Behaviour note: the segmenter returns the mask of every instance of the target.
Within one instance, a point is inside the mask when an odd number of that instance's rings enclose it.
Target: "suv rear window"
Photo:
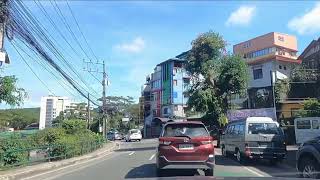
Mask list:
[[[198,137],[205,136],[209,136],[209,135],[204,125],[200,124],[168,124],[170,125],[166,125],[166,126],[163,133],[163,137],[170,137],[181,136]]]
[[[249,123],[248,132],[250,134],[281,134],[282,131],[281,130],[275,123]]]

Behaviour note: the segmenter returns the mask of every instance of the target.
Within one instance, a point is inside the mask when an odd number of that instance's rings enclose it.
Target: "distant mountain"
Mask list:
[[[29,125],[33,123],[38,123],[39,121],[40,112],[40,108],[21,108],[17,109],[10,109],[0,110],[0,128],[7,127],[11,127],[17,129],[22,129]]]

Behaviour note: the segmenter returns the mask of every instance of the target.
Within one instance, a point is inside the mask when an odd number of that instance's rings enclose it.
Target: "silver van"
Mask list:
[[[282,161],[286,156],[286,147],[284,134],[278,123],[267,117],[248,117],[248,118],[231,122],[227,125],[224,131],[221,136],[221,147],[222,155],[225,156],[232,154],[236,156],[237,161],[242,162],[251,159],[265,159],[269,160],[273,164]]]

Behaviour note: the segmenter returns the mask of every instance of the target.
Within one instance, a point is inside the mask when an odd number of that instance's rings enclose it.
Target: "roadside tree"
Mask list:
[[[248,75],[247,65],[240,56],[233,55],[226,52],[226,43],[220,34],[210,31],[199,35],[191,44],[192,48],[188,54],[187,59],[186,70],[192,75],[192,86],[189,92],[190,95],[188,103],[188,107],[192,110],[199,112],[206,113],[207,125],[219,125],[218,120],[225,116],[228,108],[228,98],[232,93],[236,94],[246,90],[249,78]]]

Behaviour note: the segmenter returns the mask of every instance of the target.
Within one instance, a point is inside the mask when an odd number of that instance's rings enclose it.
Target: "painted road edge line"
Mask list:
[[[148,159],[151,160],[155,157],[155,154],[154,154]]]
[[[76,166],[74,165],[79,165],[90,162],[99,158],[108,156],[114,152],[113,150],[116,146],[116,142],[112,147],[104,151],[103,152],[98,154],[98,156],[92,156],[91,158],[87,159],[80,160],[75,162],[74,164],[62,165],[62,166],[57,168],[57,169],[52,170],[48,170],[48,171],[30,176],[21,179],[25,180],[37,177],[38,176],[42,176],[42,175],[58,171],[66,168]],[[22,173],[17,173],[12,175],[10,175],[14,177]],[[30,171],[22,172],[24,173],[28,173],[33,171],[31,170]]]
[[[48,171],[38,174],[24,178],[21,179],[23,180],[31,179],[33,178],[47,174],[55,172],[68,168],[75,166],[80,165],[87,163],[88,163],[97,159],[102,158],[100,157],[96,157],[88,160],[73,164],[65,166],[55,169],[51,171]],[[114,152],[110,152],[106,153],[103,157],[107,156],[113,153]],[[71,170],[70,172],[72,172]]]
[[[243,168],[256,175],[260,177],[264,177],[266,176],[260,173],[255,170],[248,168],[250,167],[242,166]]]

